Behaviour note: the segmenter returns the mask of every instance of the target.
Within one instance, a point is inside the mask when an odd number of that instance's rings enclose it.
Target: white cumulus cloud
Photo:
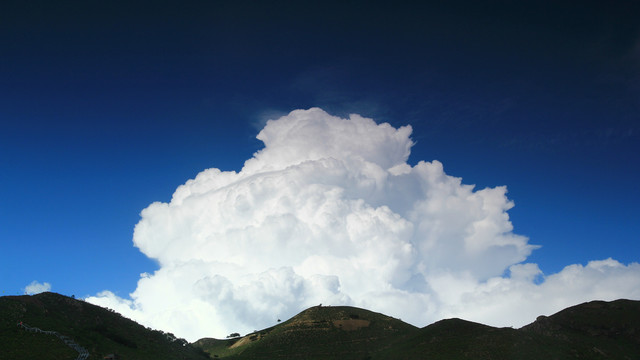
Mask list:
[[[50,291],[52,287],[50,283],[46,282],[42,283],[38,283],[40,282],[34,280],[33,282],[32,282],[24,288],[24,293],[28,295],[32,295]]]
[[[407,163],[412,145],[410,126],[396,128],[354,114],[347,119],[332,116],[317,108],[294,111],[278,119],[268,121],[257,137],[265,146],[246,162],[240,172],[207,169],[177,188],[170,203],[155,202],[143,210],[133,236],[134,244],[147,256],[157,260],[161,268],[152,274],[142,274],[136,289],[127,300],[106,291],[86,300],[115,310],[146,325],[166,330],[192,341],[205,336],[222,337],[232,332],[247,332],[272,325],[277,318],[286,318],[312,305],[354,305],[382,312],[421,326],[445,317],[457,316],[490,324],[519,326],[531,321],[538,315],[594,298],[640,297],[640,264],[623,265],[611,259],[569,266],[559,273],[545,276],[535,264],[523,263],[536,247],[526,237],[515,234],[507,212],[514,205],[506,196],[506,186],[479,189],[445,173],[439,161]]]

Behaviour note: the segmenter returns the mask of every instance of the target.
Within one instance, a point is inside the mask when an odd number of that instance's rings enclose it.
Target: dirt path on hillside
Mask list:
[[[84,360],[88,359],[89,355],[90,355],[88,351],[84,348],[73,341],[73,339],[54,331],[46,331],[35,327],[31,327],[19,321],[16,325],[30,332],[40,333],[49,335],[53,335],[57,337],[62,340],[65,344],[73,349],[79,353],[79,354],[76,360]]]

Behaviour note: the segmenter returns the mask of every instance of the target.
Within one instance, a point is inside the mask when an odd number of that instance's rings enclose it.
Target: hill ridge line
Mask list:
[[[41,334],[53,335],[57,337],[62,340],[65,344],[73,349],[79,353],[76,360],[85,360],[89,357],[90,353],[83,347],[74,342],[70,337],[61,334],[55,331],[42,330],[36,327],[31,327],[21,321],[17,323],[17,327],[21,327],[30,332],[43,333]]]

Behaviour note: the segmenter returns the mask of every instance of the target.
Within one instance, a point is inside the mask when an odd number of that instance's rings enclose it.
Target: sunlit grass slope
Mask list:
[[[539,317],[537,321],[520,329],[492,327],[459,319],[449,319],[440,321],[420,329],[388,316],[353,307],[314,307],[304,311],[286,322],[236,339],[219,340],[215,339],[201,339],[193,345],[201,347],[213,357],[229,359],[455,359],[581,359],[640,359],[640,301],[618,300],[613,302],[596,301],[575,306],[548,317]]]

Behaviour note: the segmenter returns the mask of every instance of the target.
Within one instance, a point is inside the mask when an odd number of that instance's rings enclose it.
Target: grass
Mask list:
[[[30,326],[53,331],[68,336],[91,353],[90,359],[101,359],[108,354],[115,353],[122,359],[186,359],[190,360],[223,359],[233,360],[252,359],[428,359],[432,360],[481,359],[640,359],[640,301],[620,300],[611,302],[595,301],[568,308],[548,317],[541,316],[535,322],[520,329],[496,328],[459,319],[443,320],[422,328],[418,328],[391,317],[355,307],[312,307],[288,320],[271,327],[238,338],[222,339],[203,338],[192,344],[160,331],[148,329],[110,310],[54,293],[45,293],[32,296],[0,297],[0,360],[47,359],[75,359],[78,354],[55,336],[28,332],[16,326],[17,321],[22,321]]]
[[[215,357],[222,359],[432,359],[454,360],[459,359],[519,359],[526,360],[549,359],[640,359],[640,301],[619,300],[610,303],[596,302],[588,303],[567,309],[549,317],[541,317],[534,323],[521,329],[492,327],[459,319],[449,319],[440,321],[420,329],[387,316],[360,309],[348,307],[313,307],[278,325],[240,338],[227,340],[203,339],[196,344]]]
[[[32,296],[9,296],[0,298],[0,359],[18,360],[23,359],[75,359],[78,353],[67,346],[55,336],[28,332],[16,326],[17,322],[21,321],[30,326],[57,332],[71,338],[79,345],[87,349],[91,355],[88,359],[100,359],[109,354],[117,354],[122,359],[208,359],[207,355],[197,348],[180,339],[176,339],[160,331],[148,329],[112,311],[91,304],[54,293],[43,293]]]
[[[418,329],[392,317],[358,308],[341,306],[339,307],[313,307],[276,326],[253,333],[239,339],[223,340],[208,339],[196,344],[215,357],[229,359],[294,359],[298,358],[313,359],[361,359],[370,357],[372,351],[377,351],[391,345],[393,341]]]

